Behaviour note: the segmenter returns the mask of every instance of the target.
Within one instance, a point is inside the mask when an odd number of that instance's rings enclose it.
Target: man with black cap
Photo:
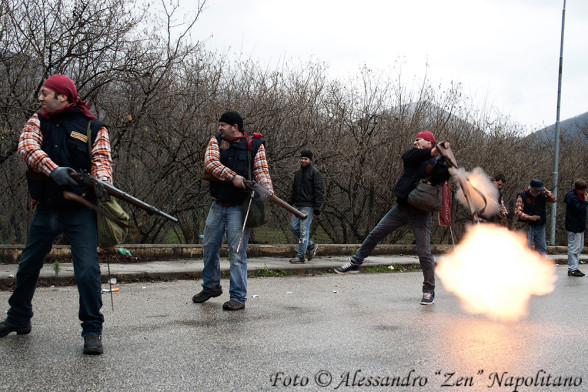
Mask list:
[[[424,130],[417,134],[413,142],[414,147],[404,153],[402,157],[404,167],[404,171],[394,188],[397,203],[380,221],[363,242],[361,246],[350,259],[349,261],[340,267],[335,268],[335,272],[339,274],[357,273],[365,258],[369,256],[378,243],[395,230],[408,224],[412,230],[415,237],[417,251],[424,278],[422,289],[423,294],[420,304],[425,305],[432,305],[435,297],[435,279],[434,275],[435,263],[430,248],[430,242],[432,226],[432,213],[413,206],[408,202],[408,195],[416,186],[421,179],[430,178],[431,185],[442,185],[450,176],[447,164],[440,157],[434,136],[431,132]],[[448,142],[443,142],[445,146],[449,147]]]
[[[230,257],[230,286],[229,290],[230,300],[223,304],[223,310],[233,311],[244,309],[247,293],[247,258],[246,251],[251,229],[242,226],[244,219],[242,206],[246,197],[246,179],[254,179],[257,183],[273,193],[273,189],[265,153],[264,141],[260,133],[247,134],[243,129],[243,118],[235,111],[229,111],[222,114],[219,120],[218,133],[210,139],[205,153],[204,164],[205,170],[214,177],[210,184],[210,194],[213,201],[205,225],[203,237],[203,256],[204,268],[202,272],[202,291],[193,296],[193,302],[202,303],[223,293],[220,281],[220,248],[226,234]]]
[[[95,201],[96,197],[92,190],[82,189],[69,173],[75,171],[87,171],[98,179],[112,183],[111,157],[108,130],[90,111],[88,106],[79,97],[74,82],[66,75],[53,75],[43,83],[38,99],[43,107],[26,122],[20,137],[18,151],[29,167],[27,174],[30,194],[36,207],[28,232],[26,244],[20,259],[16,280],[16,287],[9,300],[10,307],[5,321],[0,324],[0,338],[14,331],[18,335],[25,335],[31,332],[32,300],[45,257],[50,251],[53,242],[61,232],[70,240],[75,278],[79,294],[79,313],[84,341],[83,354],[102,355],[103,349],[101,340],[104,318],[100,311],[102,304],[101,293],[100,270],[97,258],[97,240],[96,215],[94,211],[76,202],[67,200],[63,196],[64,190],[81,195],[86,191],[89,199]],[[91,141],[87,140],[87,131],[90,119]]]
[[[535,250],[542,254],[546,254],[546,236],[545,232],[546,216],[546,203],[552,203],[556,202],[556,196],[544,187],[541,180],[535,178],[530,181],[530,186],[518,194],[516,203],[515,214],[520,221],[528,224],[528,245],[530,249],[534,246]]]
[[[324,195],[324,187],[322,174],[312,163],[313,156],[311,151],[307,150],[302,150],[300,160],[300,167],[295,174],[290,197],[290,204],[294,206],[297,210],[307,215],[307,218],[303,220],[293,215],[291,221],[291,229],[298,240],[297,254],[295,258],[290,259],[290,263],[297,264],[301,264],[305,263],[305,256],[310,261],[315,256],[319,246],[310,239],[310,229],[313,217],[319,217]]]

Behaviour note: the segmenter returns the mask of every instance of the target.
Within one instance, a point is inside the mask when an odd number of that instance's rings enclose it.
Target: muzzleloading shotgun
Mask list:
[[[245,183],[248,189],[249,190],[253,190],[259,194],[265,199],[274,203],[283,208],[294,215],[303,220],[307,218],[307,214],[302,213],[292,206],[283,200],[279,198],[260,185],[254,181],[245,180]],[[202,176],[203,180],[211,182],[223,182],[205,169]]]
[[[144,210],[149,214],[155,214],[163,217],[177,224],[178,219],[166,213],[119,189],[107,182],[98,179],[87,173],[71,172],[70,174],[73,179],[87,186],[92,187],[98,186],[103,188],[108,194],[125,201]]]
[[[470,182],[466,175],[456,174],[455,177],[460,186],[469,209],[473,216],[474,223],[479,223],[479,218],[477,217],[483,213],[487,205],[487,200],[484,194],[474,186]],[[457,166],[457,162],[454,155],[447,142],[444,141],[437,144],[437,150],[448,165],[448,166],[457,170],[462,170]],[[474,203],[470,192],[470,188],[476,192],[481,197],[484,202],[484,207],[478,210]]]

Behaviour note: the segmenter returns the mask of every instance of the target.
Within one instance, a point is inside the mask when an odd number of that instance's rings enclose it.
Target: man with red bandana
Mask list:
[[[78,96],[74,82],[66,75],[53,75],[45,81],[38,97],[42,109],[33,115],[26,123],[20,137],[18,151],[28,165],[27,179],[30,193],[36,207],[29,229],[25,248],[21,255],[16,280],[16,287],[10,298],[6,320],[0,323],[0,338],[14,331],[18,335],[25,335],[31,332],[32,302],[40,271],[44,261],[58,235],[62,233],[70,240],[74,272],[79,294],[79,313],[84,341],[83,354],[102,354],[103,348],[101,340],[104,318],[100,311],[102,306],[100,272],[97,256],[96,216],[94,211],[76,202],[65,199],[62,192],[67,191],[81,195],[87,191],[86,197],[95,202],[96,197],[91,190],[82,189],[69,173],[75,171],[85,171],[102,180],[112,182],[111,154],[108,130],[90,111],[88,106]],[[88,141],[88,126],[90,121],[90,140]]]
[[[394,192],[397,198],[397,203],[380,221],[363,242],[361,246],[350,259],[349,261],[340,267],[335,268],[335,272],[341,274],[357,273],[365,258],[369,256],[377,244],[389,234],[401,227],[408,224],[414,233],[418,255],[424,277],[422,289],[423,293],[421,304],[430,306],[434,301],[435,278],[434,273],[435,263],[430,248],[430,241],[432,226],[432,213],[418,209],[408,203],[408,195],[422,178],[430,178],[432,185],[440,185],[450,177],[447,165],[442,159],[438,159],[439,154],[434,136],[431,132],[425,130],[416,135],[413,143],[414,147],[403,154],[404,172],[394,188]]]

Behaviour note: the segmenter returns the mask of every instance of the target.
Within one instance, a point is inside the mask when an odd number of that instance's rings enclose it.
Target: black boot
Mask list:
[[[88,335],[84,337],[84,346],[83,353],[87,355],[99,355],[103,353],[103,346],[101,340],[101,336],[97,335]]]
[[[28,326],[20,327],[13,327],[9,325],[4,321],[0,323],[0,338],[1,338],[5,336],[12,332],[16,332],[17,335],[25,335],[30,333],[31,331],[31,325],[29,322]]]

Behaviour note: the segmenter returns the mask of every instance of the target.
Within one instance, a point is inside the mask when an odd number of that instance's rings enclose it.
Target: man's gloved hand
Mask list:
[[[69,174],[76,171],[69,167],[58,167],[53,170],[50,174],[51,179],[60,186],[77,186],[78,182],[73,179]]]
[[[97,196],[98,200],[104,200],[108,198],[109,194],[101,183],[97,182],[93,185],[95,195]]]

